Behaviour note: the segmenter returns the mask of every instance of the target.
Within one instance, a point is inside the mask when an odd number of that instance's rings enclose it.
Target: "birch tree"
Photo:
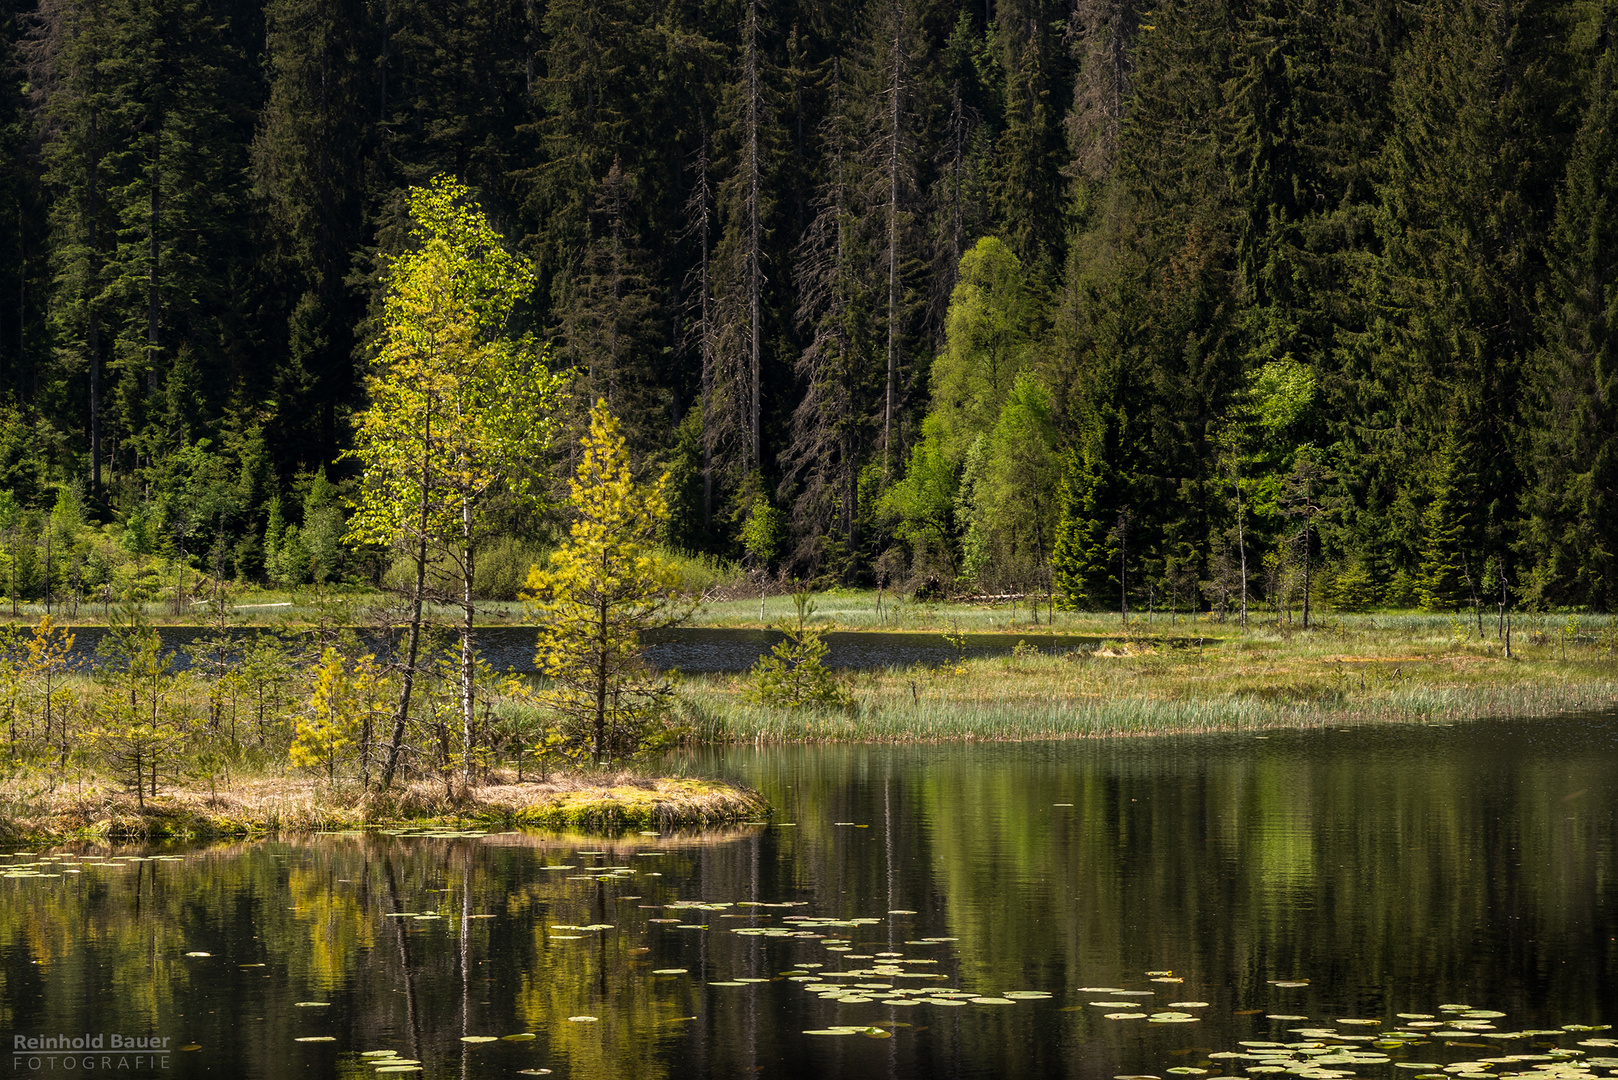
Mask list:
[[[432,571],[434,586],[451,585],[460,609],[460,698],[463,748],[462,782],[471,783],[474,731],[474,574],[477,549],[485,534],[484,510],[494,497],[538,501],[544,488],[534,482],[535,467],[551,441],[562,379],[548,370],[546,352],[532,337],[511,332],[513,308],[535,287],[532,272],[505,248],[466,187],[447,177],[438,177],[429,187],[411,189],[410,206],[418,249],[393,261],[375,372],[368,381],[370,404],[356,419],[356,456],[364,465],[363,491],[348,531],[350,540],[404,548],[414,569],[403,675],[380,779],[386,789],[397,767],[419,655],[423,605]]]

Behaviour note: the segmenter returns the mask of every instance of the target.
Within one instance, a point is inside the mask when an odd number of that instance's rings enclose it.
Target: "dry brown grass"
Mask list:
[[[178,790],[139,800],[133,793],[94,783],[73,788],[14,779],[0,786],[0,843],[83,837],[118,839],[190,838],[307,832],[404,824],[473,823],[614,830],[636,826],[671,828],[735,823],[769,812],[758,794],[720,781],[648,776],[621,772],[601,775],[556,774],[544,783],[513,783],[508,776],[468,790],[446,790],[442,784],[417,783],[380,793],[303,778],[269,777],[242,779],[219,791]]]

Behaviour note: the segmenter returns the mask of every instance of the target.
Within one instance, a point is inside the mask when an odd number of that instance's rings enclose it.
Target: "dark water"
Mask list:
[[[670,628],[647,635],[647,656],[655,665],[691,673],[745,671],[783,637],[779,632],[762,630],[692,628]],[[831,632],[824,636],[829,648],[826,665],[839,668],[867,668],[947,663],[961,654],[938,633]],[[535,630],[523,627],[491,627],[478,629],[476,645],[496,670],[530,672],[534,671]],[[969,657],[1008,654],[1023,639],[1030,648],[1060,652],[1093,645],[1101,639],[1031,633],[1022,638],[1004,635],[966,635],[962,654]],[[174,653],[176,667],[188,667],[201,642],[212,637],[212,631],[191,627],[160,627],[165,648]],[[75,663],[92,666],[105,629],[90,627],[75,630]],[[400,646],[400,636],[364,630],[360,637],[381,656]],[[236,628],[229,635],[239,642],[261,631]],[[307,635],[287,635],[289,643],[308,645],[314,640]]]
[[[332,836],[165,851],[181,858],[90,867],[12,858],[44,877],[0,877],[0,1022],[10,1076],[91,1075],[15,1050],[15,1038],[59,1033],[169,1038],[168,1058],[124,1076],[356,1077],[373,1074],[360,1053],[385,1049],[422,1062],[427,1077],[509,1077],[539,1067],[563,1077],[1081,1077],[1208,1075],[1411,1080],[1442,1064],[1526,1053],[1534,1061],[1468,1066],[1465,1075],[1609,1076],[1608,1064],[1575,1071],[1547,1054],[1611,1032],[1498,1036],[1618,1018],[1618,717],[1559,722],[1013,746],[730,750],[692,764],[757,784],[779,808],[772,825],[694,836]],[[1255,1050],[1241,1041],[1314,1042],[1317,1065],[1210,1056]],[[1485,1031],[1408,1027],[1455,1004],[1505,1013]],[[929,986],[1006,1002],[902,1005]],[[829,1002],[805,987],[870,983],[869,1001]],[[1113,1011],[1191,1013],[1190,1024],[1106,1018]],[[805,1034],[835,1025],[875,1027],[892,1037]],[[1398,1027],[1411,1043],[1381,1048],[1370,1039]],[[1592,1059],[1618,1066],[1618,1049],[1587,1047]],[[865,923],[797,927],[805,915]],[[1361,1043],[1292,1033],[1326,1027]],[[462,1042],[462,1038],[530,1034],[524,1041]],[[1003,999],[1004,992],[1046,991],[1046,999]],[[1337,1047],[1392,1059],[1352,1061]]]

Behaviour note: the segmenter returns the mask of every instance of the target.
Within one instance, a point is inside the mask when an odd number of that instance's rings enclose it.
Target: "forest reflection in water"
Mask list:
[[[171,1038],[165,1067],[120,1075],[360,1076],[421,1062],[422,1076],[510,1076],[531,1068],[574,1077],[1042,1076],[1336,1074],[1388,1079],[1430,1075],[1399,1068],[1528,1054],[1536,1062],[1469,1065],[1490,1074],[1578,1069],[1567,1053],[1604,1034],[1546,1031],[1613,1019],[1618,757],[1612,716],[1567,721],[1012,746],[731,748],[686,763],[754,783],[779,809],[770,824],[697,835],[329,835],[184,849],[42,849],[5,858],[0,888],[0,1028],[12,1053],[14,1037],[87,1032]],[[1584,1075],[1610,1075],[1618,1049],[1584,1048]],[[1313,1040],[1324,1049],[1283,1051],[1240,1044]],[[1506,1016],[1457,1020],[1456,1003]]]

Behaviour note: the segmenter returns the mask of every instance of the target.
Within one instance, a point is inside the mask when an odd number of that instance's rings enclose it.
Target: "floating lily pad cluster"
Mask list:
[[[42,855],[32,852],[23,851],[6,854],[0,852],[0,879],[55,879],[82,873],[85,869],[116,869],[148,862],[156,863],[183,862],[185,857],[178,855],[126,855],[106,856],[91,854],[61,853]]]
[[[1094,986],[1080,988],[1080,992],[1098,1000],[1089,1000],[1087,1005],[1105,1010],[1104,1017],[1113,1020],[1145,1020],[1152,1023],[1183,1023],[1194,1022],[1201,1018],[1195,1013],[1184,1010],[1209,1008],[1209,1002],[1185,1001],[1170,1002],[1162,1009],[1150,1010],[1144,999],[1156,996],[1157,990],[1133,990],[1115,987]],[[1184,980],[1167,972],[1148,972],[1153,981],[1168,983],[1180,983]]]
[[[708,981],[708,987],[744,987],[783,980],[795,983],[818,998],[842,1006],[914,1007],[919,1006],[1007,1006],[1053,998],[1047,990],[1013,989],[994,994],[948,986],[952,977],[938,970],[938,956],[907,956],[902,952],[870,945],[871,952],[857,952],[854,938],[839,933],[889,923],[886,917],[835,918],[810,914],[788,914],[775,925],[729,926],[730,933],[742,937],[820,941],[823,949],[841,961],[873,961],[866,965],[833,970],[820,963],[798,963],[770,978],[738,977]],[[747,918],[754,923],[777,918],[773,910],[803,907],[804,903],[719,902],[673,901],[662,906],[671,911],[716,913],[719,918]],[[863,1035],[874,1038],[891,1038],[891,1025],[834,1025],[805,1031],[812,1035]],[[906,946],[924,949],[957,941],[955,937],[929,937],[906,940]],[[707,929],[709,925],[679,924],[677,920],[651,918],[650,923],[677,923],[676,929]],[[654,975],[685,974],[685,969],[658,969]],[[914,911],[892,911],[889,916],[912,916]]]
[[[1400,1012],[1391,1020],[1361,1017],[1335,1017],[1310,1026],[1286,1028],[1292,1040],[1241,1040],[1237,1049],[1209,1053],[1200,1065],[1166,1068],[1165,1074],[1190,1076],[1263,1077],[1283,1074],[1310,1080],[1351,1080],[1368,1067],[1414,1080],[1497,1080],[1514,1077],[1542,1080],[1592,1080],[1618,1071],[1618,1039],[1588,1038],[1571,1047],[1560,1045],[1577,1034],[1606,1030],[1610,1025],[1565,1025],[1559,1028],[1501,1030],[1495,1022],[1506,1017],[1504,1012],[1451,1002],[1430,1012]],[[1500,1054],[1444,1061],[1463,1049],[1474,1049],[1494,1043],[1500,1044]],[[1268,1013],[1266,1018],[1277,1023],[1308,1021],[1308,1017],[1294,1013]],[[1300,980],[1271,983],[1282,988],[1308,985]],[[1159,1077],[1130,1075],[1115,1080],[1163,1080]]]
[[[364,1063],[373,1067],[377,1074],[390,1074],[422,1071],[422,1064],[419,1060],[403,1058],[395,1050],[375,1050],[362,1052],[360,1056]]]

